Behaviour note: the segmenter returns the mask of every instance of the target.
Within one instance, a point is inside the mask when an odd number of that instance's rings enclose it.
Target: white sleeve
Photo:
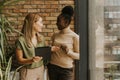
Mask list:
[[[79,44],[80,46],[79,41],[79,36],[78,35],[74,37],[73,40],[73,51],[69,50],[68,53],[68,55],[74,59],[80,60],[79,59],[80,55],[79,51],[80,53],[79,48]]]

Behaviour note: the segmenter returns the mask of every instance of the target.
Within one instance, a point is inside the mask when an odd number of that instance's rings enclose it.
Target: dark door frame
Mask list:
[[[88,45],[89,47],[88,42],[88,0],[75,0],[75,32],[79,34],[80,38],[80,61],[75,61],[75,80],[89,80],[89,74],[88,76],[89,72],[89,67],[88,63],[89,53],[88,48],[89,50]]]

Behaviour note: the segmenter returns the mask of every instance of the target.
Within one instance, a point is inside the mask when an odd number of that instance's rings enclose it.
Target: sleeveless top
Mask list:
[[[35,47],[34,46],[30,47],[28,46],[26,42],[24,37],[22,36],[20,36],[16,41],[15,43],[16,47],[17,48],[22,50],[23,52],[23,57],[29,59],[30,59],[35,56]],[[43,65],[43,60],[38,61],[40,62],[34,62],[31,64],[27,64],[26,67],[29,68],[35,68],[39,67]],[[41,47],[45,46],[45,41],[43,36],[41,34],[41,37],[42,41],[35,46],[37,47]]]

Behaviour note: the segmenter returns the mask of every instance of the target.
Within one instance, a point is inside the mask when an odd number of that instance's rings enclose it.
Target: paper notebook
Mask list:
[[[44,60],[50,60],[51,56],[51,47],[47,46],[43,47],[39,47],[35,48],[35,55],[38,56],[42,56]]]

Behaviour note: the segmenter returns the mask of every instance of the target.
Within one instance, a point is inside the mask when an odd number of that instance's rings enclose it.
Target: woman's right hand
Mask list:
[[[42,57],[36,56],[32,58],[33,62],[39,62],[41,59],[42,61]]]
[[[57,46],[52,46],[51,49],[51,51],[55,52],[59,50],[61,48]]]

